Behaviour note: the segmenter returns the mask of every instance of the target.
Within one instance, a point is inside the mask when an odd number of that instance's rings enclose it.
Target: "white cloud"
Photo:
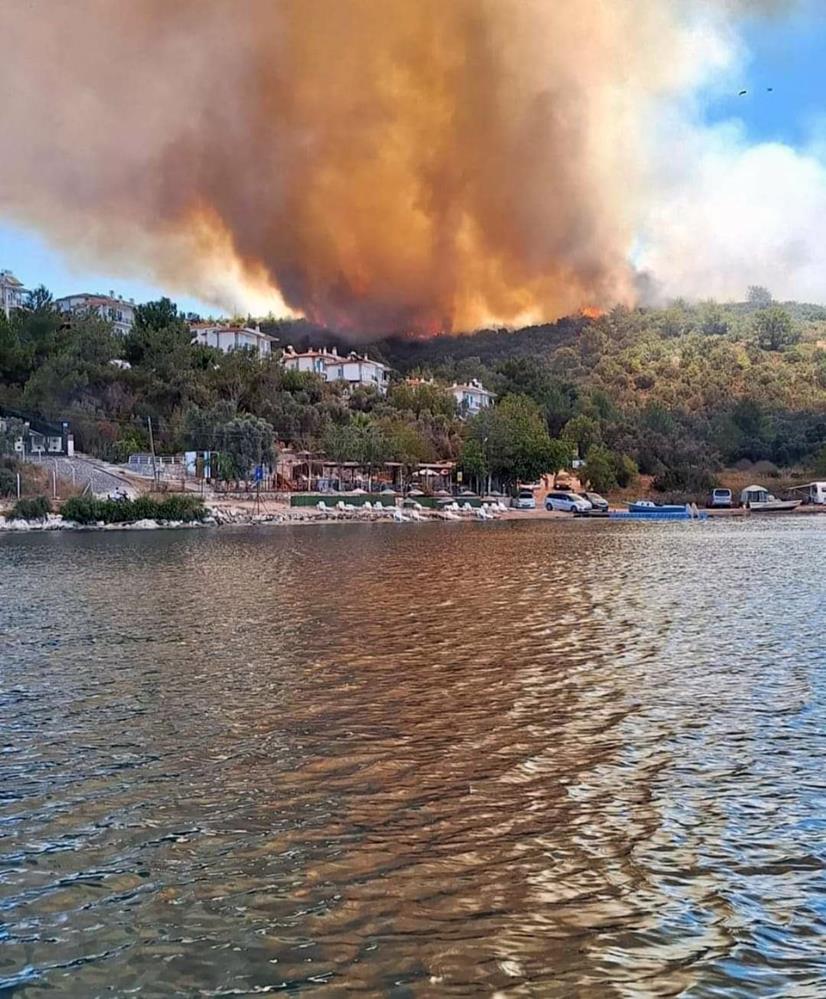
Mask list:
[[[811,143],[801,149],[777,142],[750,142],[742,123],[736,120],[713,125],[703,123],[699,110],[701,98],[735,76],[747,56],[728,23],[706,24],[700,35],[715,53],[706,78],[696,80],[694,89],[656,110],[649,134],[648,190],[643,202],[634,264],[652,275],[659,293],[666,297],[742,299],[749,284],[765,284],[778,299],[826,300],[826,129],[815,129]]]

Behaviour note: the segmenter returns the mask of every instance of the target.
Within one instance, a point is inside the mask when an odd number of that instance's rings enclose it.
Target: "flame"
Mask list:
[[[596,306],[585,306],[580,309],[580,314],[584,317],[595,320],[600,318],[606,314],[606,310]]]

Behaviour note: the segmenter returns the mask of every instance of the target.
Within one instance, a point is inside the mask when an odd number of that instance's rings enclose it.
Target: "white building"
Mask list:
[[[20,281],[8,270],[1,270],[0,275],[0,306],[8,319],[11,310],[23,307],[26,291]]]
[[[373,387],[382,394],[386,394],[390,379],[390,368],[380,362],[353,352],[346,355],[338,355],[336,348],[298,352],[287,346],[282,357],[283,364],[289,370],[312,372],[318,375],[328,382],[345,381],[352,387]]]
[[[276,338],[262,332],[259,327],[253,328],[222,325],[217,323],[197,322],[190,325],[193,342],[218,349],[225,352],[241,349],[251,349],[255,351],[260,359],[270,356],[272,352],[272,346],[276,342]]]
[[[483,409],[493,405],[496,397],[495,393],[483,387],[478,380],[474,379],[464,384],[455,383],[449,388],[456,401],[461,416],[474,416]]]
[[[98,314],[102,319],[111,322],[115,333],[122,336],[130,332],[134,323],[135,313],[135,303],[133,299],[126,300],[115,295],[114,291],[110,291],[108,295],[85,293],[79,293],[56,299],[54,304],[57,309],[65,313],[82,312],[92,311]]]

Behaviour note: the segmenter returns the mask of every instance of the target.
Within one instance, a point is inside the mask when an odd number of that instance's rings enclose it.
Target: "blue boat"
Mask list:
[[[610,511],[609,518],[617,520],[662,521],[684,521],[696,519],[705,520],[708,516],[705,511],[698,511],[687,505],[667,504],[659,505],[647,500],[643,500],[632,503],[628,503],[628,511]]]

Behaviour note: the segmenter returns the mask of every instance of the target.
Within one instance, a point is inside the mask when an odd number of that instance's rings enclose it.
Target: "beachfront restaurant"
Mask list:
[[[329,458],[322,453],[285,449],[279,452],[276,468],[277,488],[293,491],[312,492],[351,492],[359,490],[374,492],[389,488],[402,492],[415,488],[427,493],[451,490],[456,462],[433,462],[410,465],[400,462],[389,462],[373,465],[352,461],[337,461]]]

